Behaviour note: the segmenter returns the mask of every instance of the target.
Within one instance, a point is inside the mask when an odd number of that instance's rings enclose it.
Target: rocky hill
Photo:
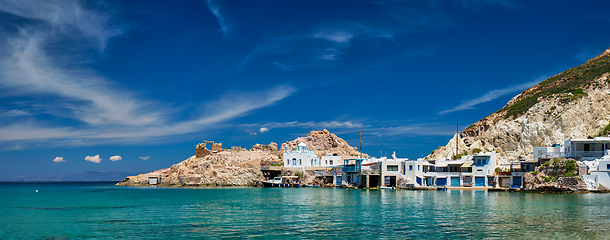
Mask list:
[[[610,127],[610,48],[600,55],[579,66],[573,68],[551,77],[531,88],[524,91],[513,98],[501,109],[471,125],[458,135],[453,137],[446,146],[439,147],[425,158],[433,160],[442,159],[450,159],[455,157],[456,137],[460,149],[458,154],[471,153],[486,149],[493,149],[499,152],[499,163],[517,160],[519,156],[526,157],[536,146],[550,146],[554,144],[563,144],[565,140],[572,138],[585,138],[609,134]]]
[[[266,145],[256,144],[249,150],[236,147],[229,149],[223,149],[220,143],[204,141],[204,143],[197,145],[195,149],[196,155],[170,167],[149,173],[128,177],[117,184],[130,186],[149,185],[149,177],[158,178],[161,186],[261,186],[266,179],[260,169],[262,165],[268,165],[281,164],[282,151],[278,151],[277,144],[273,143]],[[282,144],[282,148],[295,149],[298,144],[302,142],[306,143],[310,149],[314,149],[317,155],[335,153],[343,157],[354,157],[359,155],[356,148],[350,146],[342,139],[326,130],[309,132],[308,137],[302,137]],[[207,142],[212,144],[211,150],[206,147]]]
[[[321,131],[312,131],[305,137],[300,137],[292,141],[285,142],[281,144],[280,152],[287,148],[291,150],[297,149],[297,145],[300,143],[305,143],[310,150],[314,150],[314,153],[319,157],[328,155],[329,154],[336,154],[344,158],[349,158],[358,157],[359,153],[357,147],[353,147],[349,145],[346,141],[325,129]],[[363,157],[368,157],[368,154],[363,154]]]

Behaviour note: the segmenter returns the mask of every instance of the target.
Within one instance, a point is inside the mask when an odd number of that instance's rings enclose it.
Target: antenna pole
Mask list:
[[[360,130],[360,156],[357,157],[362,158],[362,130]]]
[[[459,139],[459,119],[457,119],[456,128],[456,156],[460,153],[458,153],[459,151],[458,141]]]

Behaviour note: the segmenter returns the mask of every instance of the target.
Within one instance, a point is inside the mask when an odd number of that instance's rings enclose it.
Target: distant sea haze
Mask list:
[[[0,181],[120,181],[124,180],[127,176],[131,176],[141,174],[139,173],[131,173],[120,171],[98,172],[100,171],[89,171],[81,173],[73,174],[50,175],[32,176],[16,176],[12,178],[0,178]]]

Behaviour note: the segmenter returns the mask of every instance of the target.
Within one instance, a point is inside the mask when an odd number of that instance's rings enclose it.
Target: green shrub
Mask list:
[[[553,159],[552,160],[554,164],[555,164],[561,161],[561,158],[555,158]]]
[[[550,177],[546,176],[540,176],[547,182],[553,181],[552,180]]]
[[[543,163],[541,167],[544,166],[545,168],[550,166],[550,161],[545,162],[544,165]]]
[[[537,171],[536,171],[529,172],[533,175],[537,175],[540,173]]]
[[[473,154],[477,154],[481,152],[482,150],[478,148],[475,148],[472,150]]]
[[[534,87],[529,91],[523,93],[514,104],[506,106],[496,112],[505,112],[504,118],[516,118],[522,115],[538,102],[538,98],[548,98],[558,94],[562,94],[571,93],[571,96],[566,96],[560,100],[564,103],[589,95],[582,90],[592,86],[599,87],[595,80],[605,73],[610,72],[610,54],[606,54],[596,59],[593,59],[581,65],[569,69],[561,73],[551,77],[540,83]]]

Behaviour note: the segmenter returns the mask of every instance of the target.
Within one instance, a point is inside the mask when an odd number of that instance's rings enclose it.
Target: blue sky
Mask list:
[[[399,157],[418,158],[446,143],[454,133],[456,119],[460,120],[460,130],[504,106],[513,96],[550,76],[582,63],[610,47],[610,2],[599,1],[294,1],[35,1],[0,0],[0,174],[4,177],[68,174],[89,171],[110,171],[145,172],[168,167],[193,155],[195,145],[204,140],[222,142],[224,147],[286,142],[314,130],[329,129],[354,146],[358,146],[358,131],[363,130],[364,151],[374,156],[396,152]]]

